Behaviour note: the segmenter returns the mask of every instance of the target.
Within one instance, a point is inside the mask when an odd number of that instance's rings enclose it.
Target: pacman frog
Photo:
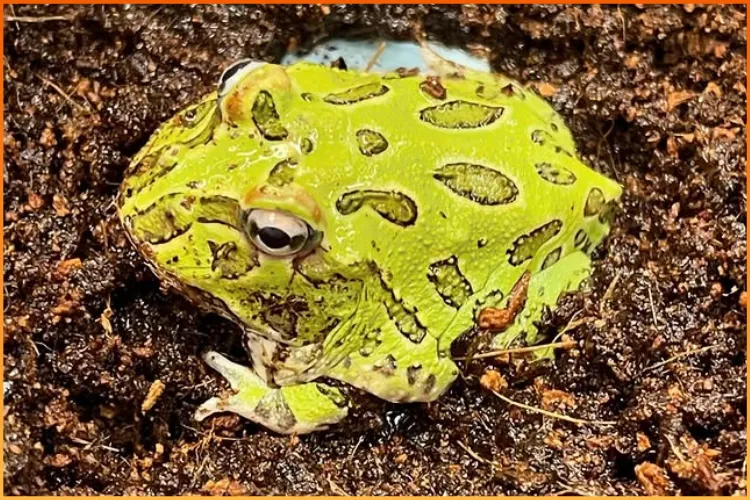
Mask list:
[[[390,402],[430,402],[442,395],[460,373],[451,356],[451,345],[460,337],[495,328],[494,346],[505,346],[522,335],[529,344],[537,337],[536,323],[564,292],[578,289],[591,268],[591,253],[608,233],[621,186],[582,163],[568,128],[550,105],[519,83],[496,73],[464,53],[464,64],[446,58],[432,44],[392,43],[365,67],[347,69],[315,60],[315,55],[278,64],[243,60],[226,69],[216,90],[163,124],[133,159],[121,187],[117,211],[129,237],[159,278],[201,307],[224,316],[242,328],[251,368],[211,351],[203,359],[229,381],[233,393],[206,401],[195,414],[199,420],[215,412],[233,412],[279,433],[306,433],[329,427],[348,415],[351,385]],[[328,46],[355,62],[354,45],[344,40]]]

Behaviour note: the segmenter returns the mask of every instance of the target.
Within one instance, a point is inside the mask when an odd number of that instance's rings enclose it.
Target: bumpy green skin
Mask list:
[[[497,75],[469,72],[440,76],[438,92],[425,76],[375,75],[299,63],[289,67],[267,65],[251,71],[218,101],[214,93],[163,125],[133,162],[122,188],[118,211],[125,227],[156,273],[198,303],[229,318],[244,327],[253,370],[209,352],[205,360],[228,378],[237,393],[229,398],[213,398],[199,409],[199,419],[217,411],[233,411],[279,432],[309,432],[337,422],[346,414],[348,401],[340,391],[315,380],[322,377],[339,380],[393,402],[432,401],[442,394],[459,373],[449,354],[452,341],[475,329],[475,317],[483,306],[503,306],[512,287],[527,270],[533,274],[526,306],[511,329],[495,341],[502,346],[524,331],[532,342],[543,305],[554,305],[561,292],[577,288],[590,266],[588,255],[609,231],[608,216],[621,191],[618,185],[585,166],[576,156],[569,130],[548,104],[516,83]],[[303,219],[323,237],[311,252],[284,258],[268,256],[250,242],[241,215],[251,208],[277,209]]]

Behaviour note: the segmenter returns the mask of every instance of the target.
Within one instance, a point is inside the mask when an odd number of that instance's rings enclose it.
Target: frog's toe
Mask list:
[[[247,393],[247,387],[256,387],[261,391],[259,396],[262,396],[268,388],[263,380],[249,368],[243,365],[233,362],[222,355],[214,351],[209,351],[203,355],[203,360],[212,368],[226,378],[230,385],[235,391],[244,389]]]
[[[227,399],[219,397],[213,397],[203,403],[196,411],[194,415],[195,420],[200,422],[213,414],[227,411],[228,401]]]
[[[253,410],[267,393],[271,390],[260,377],[247,367],[233,362],[215,351],[209,351],[203,357],[204,361],[212,368],[225,377],[236,394],[224,397],[213,397],[200,406],[195,415],[196,420],[200,421],[215,413],[229,411],[237,413],[243,416],[251,414]]]
[[[218,353],[212,351],[203,356],[206,363],[224,376],[229,382],[235,394],[211,398],[201,405],[195,413],[196,420],[201,421],[213,414],[223,412],[232,412],[277,432],[285,434],[302,434],[324,429],[346,417],[348,410],[348,400],[338,389],[319,383],[313,382],[276,388],[269,387],[251,369],[233,362]]]

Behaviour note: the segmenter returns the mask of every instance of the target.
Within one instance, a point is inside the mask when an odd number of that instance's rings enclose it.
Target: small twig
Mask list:
[[[627,42],[626,21],[624,16],[621,11],[620,7],[618,4],[617,11],[617,12],[622,22],[623,47],[624,46],[626,46]]]
[[[135,33],[139,33],[146,25],[148,23],[164,8],[163,4],[162,6],[160,6],[156,9],[149,15],[146,18],[141,24],[135,31]]]
[[[13,4],[9,5],[9,6],[11,13],[11,17],[15,17],[15,9]],[[20,30],[20,26],[18,22],[16,20],[15,23],[15,27]],[[5,19],[8,20],[8,18]]]
[[[596,158],[598,162],[598,160],[600,156],[600,152],[602,143],[606,140],[613,130],[615,125],[615,121],[613,120],[608,131],[602,135],[600,139],[597,144],[597,151]]]
[[[495,391],[492,391],[495,395],[505,402],[511,405],[516,406],[529,411],[539,413],[549,417],[563,420],[580,425],[614,425],[618,422],[614,421],[588,420],[580,419],[552,412],[514,401],[502,395]]]
[[[671,449],[680,461],[685,462],[686,462],[685,458],[678,449],[675,445],[670,435],[665,435],[665,436],[669,444]]]
[[[376,51],[368,63],[365,69],[365,72],[369,72],[375,65],[385,49],[386,45],[386,42],[381,42],[378,46]]]
[[[47,85],[51,87],[56,91],[67,101],[80,110],[86,113],[92,113],[91,111],[82,105],[73,100],[66,92],[55,83],[39,75],[35,75]]]
[[[717,345],[711,345],[690,351],[684,352],[671,357],[663,361],[659,362],[644,369],[642,373],[645,373],[657,369],[666,365],[678,359],[692,355],[701,353],[706,352],[717,347]]]
[[[53,21],[66,21],[70,22],[75,20],[75,16],[37,16],[39,17],[31,16],[18,16],[12,15],[5,18],[6,21],[20,22],[31,23],[37,23]]]
[[[577,487],[569,484],[563,481],[557,481],[560,485],[565,487],[565,489],[551,494],[551,496],[568,496],[569,493],[574,493],[580,496],[597,496],[597,494],[583,488]]]
[[[352,496],[336,483],[329,477],[327,479],[332,492],[337,495],[342,496]]]
[[[492,351],[482,353],[472,356],[472,359],[482,359],[494,357],[505,354],[511,354],[531,352],[547,348],[565,348],[577,345],[577,341],[562,341],[564,342],[559,342],[547,344],[542,344],[533,346],[514,348]],[[465,361],[466,357],[454,357],[454,361]]]
[[[91,447],[95,442],[93,441],[88,441],[80,438],[74,437],[70,437],[71,441],[77,444],[83,445],[86,447],[83,449],[87,449]]]
[[[77,444],[84,445],[84,450],[90,449],[96,445],[96,447],[109,451],[119,453],[123,450],[106,445],[102,444],[97,444],[98,439],[93,441],[87,441],[83,439],[75,437],[71,437],[71,441]]]
[[[364,435],[361,435],[358,441],[350,454],[347,461],[351,462],[352,459],[359,447],[362,443],[364,440]]]
[[[553,342],[555,342],[565,334],[569,331],[573,330],[590,319],[589,317],[577,319],[576,318],[583,310],[577,310],[571,317],[569,321],[563,329],[554,337]]]
[[[614,292],[615,287],[619,281],[623,271],[619,270],[611,282],[601,300],[599,309],[600,315],[602,315],[607,302],[609,301]]]
[[[651,290],[651,286],[649,283],[648,292],[649,298],[652,315],[654,326],[658,327],[658,324],[656,311],[655,307]]]
[[[474,459],[481,463],[493,466],[497,466],[498,464],[492,461],[486,459],[480,456],[465,444],[461,441],[457,441],[457,444],[463,449]]]
[[[123,450],[106,445],[99,445],[100,448],[105,450],[117,453],[119,453]]]
[[[205,455],[199,467],[196,471],[193,476],[192,483],[189,489],[193,489],[196,485],[199,477],[207,462],[209,458],[209,455]]]

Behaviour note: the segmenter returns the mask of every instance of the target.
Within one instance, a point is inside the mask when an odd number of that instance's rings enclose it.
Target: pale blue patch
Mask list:
[[[376,52],[381,42],[377,40],[362,40],[328,39],[318,44],[308,52],[296,51],[285,54],[281,61],[285,66],[298,61],[304,61],[327,65],[341,57],[345,61],[347,68],[364,70]],[[398,41],[386,41],[384,50],[371,70],[377,72],[393,71],[399,68],[416,68],[421,72],[427,72],[429,68],[424,58],[420,45],[416,42]],[[436,53],[443,58],[470,69],[487,72],[491,71],[489,63],[486,59],[477,56],[464,49],[448,47],[435,42],[427,42],[428,46]]]

